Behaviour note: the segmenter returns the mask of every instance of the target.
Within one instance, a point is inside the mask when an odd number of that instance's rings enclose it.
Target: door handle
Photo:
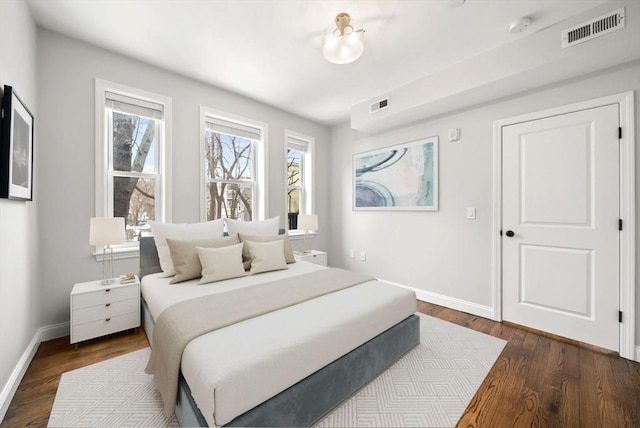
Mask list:
[[[505,234],[506,234],[507,237],[512,237],[516,234],[513,231],[509,230],[507,230]]]

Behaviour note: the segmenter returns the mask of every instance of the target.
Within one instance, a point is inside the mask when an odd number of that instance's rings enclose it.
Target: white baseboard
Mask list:
[[[0,421],[3,420],[13,397],[31,361],[37,350],[40,343],[38,330],[23,353],[7,382],[4,386],[0,395]]]
[[[489,319],[493,319],[494,311],[492,307],[487,306],[467,301],[436,293],[430,292],[405,285],[396,283],[379,278],[379,280],[394,285],[414,291],[418,299],[426,302],[435,304],[457,310]]]
[[[57,324],[43,327],[38,329],[29,343],[26,348],[9,378],[7,382],[3,387],[0,393],[0,421],[2,421],[17,390],[19,385],[41,342],[69,335],[69,322],[65,322]]]
[[[635,360],[636,362],[640,362],[640,346],[636,346],[635,349]]]
[[[39,328],[39,336],[40,342],[43,342],[70,335],[70,321],[60,323]]]

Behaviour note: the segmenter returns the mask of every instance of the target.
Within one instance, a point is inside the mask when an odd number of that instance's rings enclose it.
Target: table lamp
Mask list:
[[[309,231],[318,231],[318,217],[316,214],[308,215],[302,215],[302,214],[298,216],[298,222],[297,226],[299,230],[304,230],[303,253],[310,253],[306,246],[306,239]]]
[[[102,285],[114,284],[113,273],[113,250],[112,245],[126,243],[125,226],[124,218],[120,217],[111,217],[109,218],[91,218],[90,225],[90,234],[89,245],[103,246],[103,278],[101,282]],[[106,259],[106,250],[109,250],[110,258],[107,272]]]

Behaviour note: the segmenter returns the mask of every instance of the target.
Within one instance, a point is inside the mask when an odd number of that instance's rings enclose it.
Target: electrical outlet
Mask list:
[[[355,259],[355,251],[354,249],[350,249],[349,252],[349,256],[351,259]]]
[[[360,261],[365,262],[366,260],[366,254],[365,252],[361,252],[360,255]]]

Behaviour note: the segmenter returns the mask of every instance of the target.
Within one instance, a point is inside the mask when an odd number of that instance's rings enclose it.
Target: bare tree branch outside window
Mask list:
[[[253,200],[255,187],[253,165],[253,142],[248,139],[207,130],[205,134],[206,145],[205,150],[207,189],[207,220],[223,218],[239,219],[249,221],[253,219]]]
[[[155,219],[155,178],[134,176],[127,173],[141,173],[151,167],[147,161],[151,150],[155,147],[156,131],[155,120],[142,117],[113,111],[113,159],[113,217],[124,217],[126,222],[128,240],[139,240],[139,226],[144,225],[146,221]]]
[[[297,229],[297,218],[300,213],[300,209],[302,185],[301,175],[302,163],[302,155],[300,151],[289,149],[287,151],[287,187],[288,209],[288,214],[289,230]]]

